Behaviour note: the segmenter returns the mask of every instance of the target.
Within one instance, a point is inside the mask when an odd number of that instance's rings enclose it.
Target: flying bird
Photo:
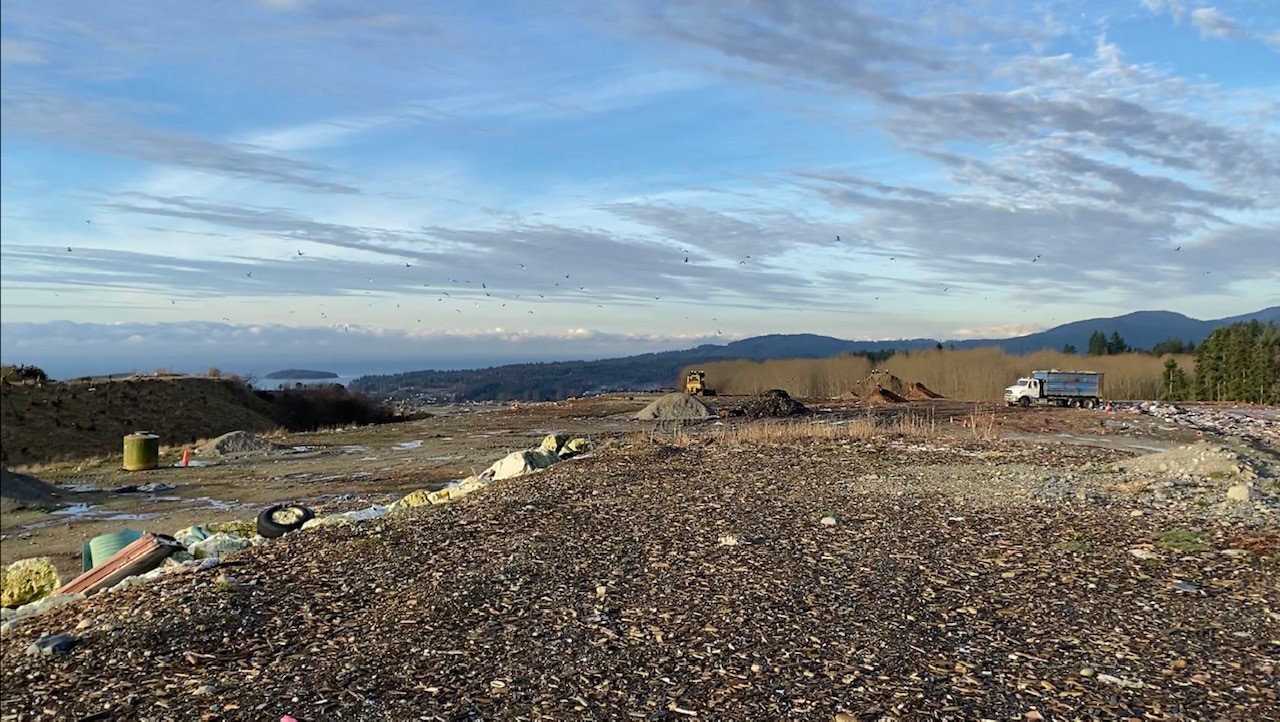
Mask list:
[[[522,264],[518,264],[521,269],[525,269],[527,268],[526,265],[521,263]]]
[[[1181,250],[1181,246],[1179,245],[1173,250],[1176,252]]]
[[[835,242],[841,242],[841,237],[838,235],[837,235],[835,240],[837,241]]]
[[[411,266],[412,264],[408,262],[407,262],[404,264],[406,268],[412,267]]]
[[[252,277],[252,272],[247,272],[246,275],[246,277]]]
[[[300,257],[305,255],[299,248],[297,251],[297,255]]]

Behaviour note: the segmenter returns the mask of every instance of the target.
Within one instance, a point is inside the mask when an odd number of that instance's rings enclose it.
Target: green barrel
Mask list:
[[[159,466],[159,436],[150,432],[140,431],[125,436],[123,449],[124,457],[123,468],[128,471],[136,471],[154,469]]]
[[[82,549],[82,569],[86,571],[108,560],[121,550],[143,536],[143,532],[131,529],[125,529],[117,532],[100,535],[83,544]]]

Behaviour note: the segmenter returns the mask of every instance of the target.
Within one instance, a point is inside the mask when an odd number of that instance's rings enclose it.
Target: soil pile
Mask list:
[[[902,403],[907,401],[908,399],[888,389],[878,388],[870,391],[864,396],[864,400],[869,404],[892,403]]]
[[[37,478],[14,472],[4,467],[0,476],[0,508],[6,511],[36,507],[48,508],[60,505],[59,494],[55,487]]]
[[[906,397],[911,400],[919,400],[943,398],[942,395],[931,390],[919,382],[911,382],[907,390]]]
[[[238,430],[224,434],[202,445],[197,451],[198,455],[215,457],[234,454],[253,453],[262,453],[280,450],[284,448],[262,438],[242,430]]]
[[[785,390],[775,389],[766,392],[758,397],[745,403],[743,408],[746,416],[753,418],[768,418],[785,417],[800,414],[809,413],[809,409],[799,402],[793,400]]]
[[[874,370],[869,376],[858,384],[854,391],[864,397],[878,396],[877,392],[881,390],[888,391],[899,400],[903,400],[908,390],[908,386],[903,380],[884,370]]]
[[[860,396],[856,393],[852,391],[847,391],[836,397],[837,400],[844,401],[856,401],[860,399]]]
[[[710,418],[714,415],[709,407],[696,398],[682,393],[677,392],[662,396],[636,414],[636,418],[640,420],[701,420]]]

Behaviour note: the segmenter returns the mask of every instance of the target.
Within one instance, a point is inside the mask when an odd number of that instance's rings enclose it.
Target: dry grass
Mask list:
[[[950,399],[999,400],[1005,388],[1035,369],[1089,370],[1106,373],[1104,396],[1113,399],[1145,399],[1158,397],[1165,358],[1136,353],[1096,357],[1043,351],[1021,356],[1007,354],[995,347],[959,351],[931,350],[896,355],[877,365],[907,382],[918,382]],[[704,365],[708,386],[728,395],[756,395],[771,388],[781,388],[797,398],[832,398],[852,389],[872,371],[873,365],[867,358],[847,355],[824,359],[794,359],[757,362],[746,360],[716,362]],[[1185,371],[1194,373],[1194,356],[1174,356]]]

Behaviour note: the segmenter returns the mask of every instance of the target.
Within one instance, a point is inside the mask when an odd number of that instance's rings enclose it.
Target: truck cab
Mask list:
[[[1004,399],[1007,404],[1012,405],[1016,404],[1024,406],[1028,406],[1035,400],[1041,397],[1042,386],[1038,378],[1019,378],[1016,384],[1006,388],[1004,392]]]

